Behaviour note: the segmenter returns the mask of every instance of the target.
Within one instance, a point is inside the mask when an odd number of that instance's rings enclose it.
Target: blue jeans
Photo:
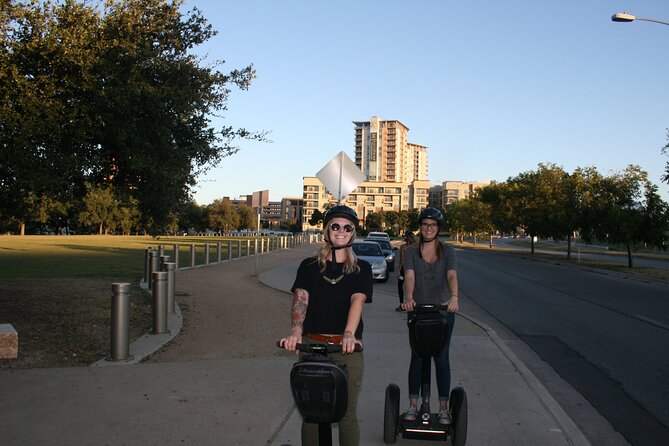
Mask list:
[[[446,340],[443,347],[438,356],[434,357],[436,373],[436,379],[438,390],[439,401],[448,401],[451,382],[451,375],[449,354],[451,338],[454,326],[455,318],[455,313],[449,313],[445,316],[448,323]],[[421,394],[422,372],[423,358],[417,354],[412,347],[411,359],[408,376],[409,388],[409,398],[417,400]],[[410,312],[407,317],[409,319],[414,315]]]

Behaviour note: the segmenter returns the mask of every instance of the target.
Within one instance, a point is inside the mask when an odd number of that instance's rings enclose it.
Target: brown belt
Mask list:
[[[312,340],[320,342],[324,342],[328,344],[341,344],[342,339],[342,335],[325,335],[309,333],[304,336]]]

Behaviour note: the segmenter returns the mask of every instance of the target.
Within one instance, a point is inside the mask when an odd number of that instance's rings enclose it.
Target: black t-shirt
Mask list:
[[[306,290],[309,294],[309,300],[303,328],[303,333],[319,333],[336,334],[343,333],[346,326],[352,295],[356,293],[363,293],[368,297],[372,297],[373,285],[373,278],[370,264],[364,260],[358,259],[360,269],[358,273],[347,274],[335,284],[325,280],[316,257],[311,257],[302,261],[298,269],[294,283],[291,289],[292,293],[298,288]],[[325,275],[331,278],[337,278],[342,274],[343,264],[336,263],[333,272],[331,262],[328,260]],[[361,339],[363,330],[362,318],[355,334],[356,338]]]

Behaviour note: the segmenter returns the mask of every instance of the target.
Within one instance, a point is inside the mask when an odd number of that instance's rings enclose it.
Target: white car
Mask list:
[[[390,241],[390,237],[388,233],[384,232],[371,231],[367,236],[367,237],[376,238],[383,238],[389,241]]]
[[[384,255],[379,244],[377,242],[369,241],[357,241],[352,244],[353,251],[357,257],[368,262],[371,265],[373,278],[382,282],[387,282],[389,277],[388,270],[388,266]]]

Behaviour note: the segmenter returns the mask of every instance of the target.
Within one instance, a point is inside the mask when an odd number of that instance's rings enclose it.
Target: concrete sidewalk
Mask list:
[[[174,343],[179,343],[180,336],[192,338],[179,347],[188,353],[177,357],[164,356],[161,362],[152,361],[136,363],[167,339],[141,339],[131,347],[135,362],[113,367],[88,367],[0,371],[0,437],[3,445],[145,445],[149,444],[236,445],[299,445],[300,416],[293,404],[288,378],[295,356],[281,351],[255,355],[210,354],[220,343],[220,339],[209,339],[204,335],[206,320],[189,321],[189,311],[184,311],[185,333],[175,337]],[[468,445],[589,445],[588,441],[533,375],[491,330],[461,313],[457,319],[452,345],[453,386],[462,385],[467,392],[469,406]],[[402,406],[406,403],[406,376],[410,354],[404,313],[395,312],[397,295],[382,293],[377,286],[373,303],[365,304],[365,375],[359,406],[362,445],[383,445],[384,388],[391,382],[400,385]],[[236,310],[225,297],[225,286],[235,279],[236,294],[240,289],[287,309],[290,303],[289,289],[300,259],[315,252],[316,244],[262,255],[260,278],[251,277],[255,261],[253,257],[179,272],[177,282],[177,294],[188,294],[191,302],[207,302],[206,312],[216,322],[216,314],[233,314]],[[438,443],[399,439],[396,444],[425,445]],[[256,330],[254,320],[244,320],[246,330]],[[289,327],[288,311],[278,317],[285,318],[285,328]],[[211,295],[221,295],[220,300],[212,300]],[[179,350],[178,344],[164,350]],[[181,315],[175,321],[181,327]]]

